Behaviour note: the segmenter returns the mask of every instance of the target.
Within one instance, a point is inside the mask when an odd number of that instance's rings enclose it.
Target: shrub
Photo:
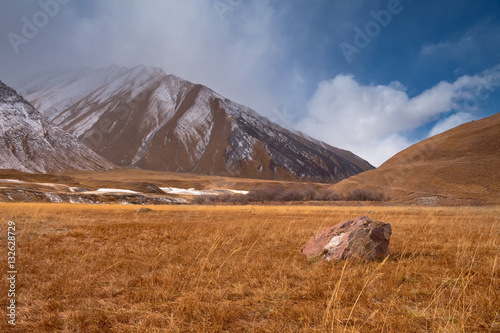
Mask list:
[[[230,196],[227,202],[235,204],[241,204],[245,205],[248,204],[248,200],[247,195],[241,194],[236,194]]]
[[[301,192],[297,190],[293,189],[288,189],[290,190],[287,190],[283,193],[282,198],[283,201],[303,201],[305,198],[304,194]]]
[[[195,204],[201,205],[205,205],[210,203],[208,197],[209,196],[202,195],[201,196],[197,196],[192,199],[192,203]]]
[[[342,194],[338,192],[330,190],[324,190],[317,192],[317,193],[314,199],[314,200],[319,201],[340,201],[344,200],[344,198]]]
[[[318,192],[315,187],[311,185],[308,185],[303,188],[301,192],[303,193],[303,200],[310,201],[315,200],[315,196],[316,197]]]
[[[351,192],[346,199],[346,200],[353,201],[383,201],[386,199],[385,198],[384,194],[379,192],[367,190],[361,188],[357,188],[352,191]]]
[[[251,189],[247,195],[248,201],[253,202],[279,201],[283,200],[282,199],[282,195],[285,191],[285,187],[280,184],[274,184],[272,185],[268,185],[264,187],[260,187]]]

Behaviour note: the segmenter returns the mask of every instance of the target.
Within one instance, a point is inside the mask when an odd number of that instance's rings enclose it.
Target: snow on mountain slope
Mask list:
[[[56,124],[77,137],[100,155],[121,166],[133,166],[145,169],[196,173],[203,174],[286,180],[296,179],[335,182],[373,168],[369,163],[351,153],[285,129],[279,126],[246,107],[233,102],[204,86],[186,81],[173,75],[167,75],[161,69],[138,66],[131,69],[117,66],[113,66],[98,70],[82,70],[41,76],[18,88],[26,94],[26,98],[40,107],[40,111],[45,114]]]
[[[52,125],[30,104],[14,90],[0,81],[0,169],[15,169],[27,172],[38,172],[57,171],[70,168],[76,169],[95,170],[111,169],[113,165],[81,143],[76,138],[57,127]]]

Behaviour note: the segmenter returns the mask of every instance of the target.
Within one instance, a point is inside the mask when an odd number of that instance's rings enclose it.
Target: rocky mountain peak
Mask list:
[[[137,66],[129,69],[113,66],[97,70],[86,69],[45,74],[18,88],[27,93],[26,97],[50,120],[78,138],[97,153],[118,165],[160,171],[186,172],[202,174],[283,180],[311,180],[323,182],[336,182],[353,175],[373,168],[370,164],[353,154],[288,130],[272,122],[251,109],[230,100],[203,85],[190,82],[171,74],[165,74],[162,69]]]
[[[58,171],[70,168],[74,169],[101,170],[112,168],[113,164],[98,155],[81,143],[73,136],[67,133],[58,127],[53,125],[28,102],[13,89],[0,81],[0,169],[16,169],[21,171],[36,172]]]
[[[29,102],[27,101],[21,96],[12,88],[1,81],[0,82],[0,103],[22,103],[29,104]]]

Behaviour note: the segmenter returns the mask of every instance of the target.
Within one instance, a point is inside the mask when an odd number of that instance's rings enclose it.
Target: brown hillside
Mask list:
[[[391,196],[392,200],[424,202],[430,200],[438,201],[459,199],[476,200],[484,202],[500,202],[500,113],[484,119],[464,124],[441,134],[434,136],[412,146],[394,156],[378,168],[352,177],[335,185],[334,189],[345,193],[357,188],[381,191]]]

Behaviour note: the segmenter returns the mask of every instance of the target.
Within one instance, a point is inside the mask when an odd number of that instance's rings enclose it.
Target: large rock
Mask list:
[[[365,216],[342,222],[332,227],[323,230],[315,234],[306,244],[301,252],[309,259],[316,257],[320,257],[327,261],[348,259],[352,258],[372,260],[378,258],[383,258],[389,255],[389,240],[392,230],[389,223],[374,220],[366,216]]]

